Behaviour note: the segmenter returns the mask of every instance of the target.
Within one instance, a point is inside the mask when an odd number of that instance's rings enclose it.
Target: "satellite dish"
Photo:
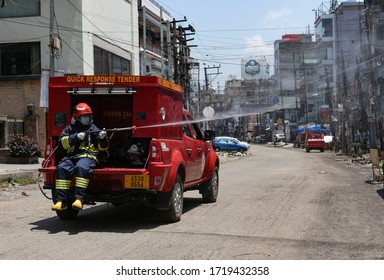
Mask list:
[[[213,117],[215,112],[213,108],[209,106],[207,108],[206,106],[203,110],[203,113],[204,117],[208,118],[212,118]]]

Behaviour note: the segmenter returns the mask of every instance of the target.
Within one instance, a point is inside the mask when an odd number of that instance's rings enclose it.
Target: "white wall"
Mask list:
[[[59,29],[59,33],[63,40],[61,58],[55,60],[55,70],[62,70],[66,73],[93,74],[93,44],[125,58],[131,61],[132,74],[139,74],[138,23],[138,13],[137,0],[116,0],[100,1],[88,0],[71,0],[76,9],[67,1],[55,0],[55,12]],[[50,31],[50,0],[41,0],[41,16],[37,17],[14,18],[0,19],[0,43],[23,42],[41,41],[41,65],[42,69],[49,69],[50,53],[49,47]]]
[[[83,32],[83,37],[84,47],[83,54],[85,61],[89,61],[93,62],[93,44],[99,47],[109,51],[131,61],[132,70],[132,74],[139,74],[139,46],[138,13],[137,0],[126,1],[124,0],[119,0],[97,1],[97,5],[93,0],[83,0],[83,12],[84,16],[82,24],[83,30],[90,31],[90,33]],[[84,63],[85,74],[93,74],[93,69]]]

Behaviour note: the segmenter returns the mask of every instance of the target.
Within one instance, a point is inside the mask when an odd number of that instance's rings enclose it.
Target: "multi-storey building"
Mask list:
[[[383,99],[384,93],[384,2],[381,0],[366,0],[360,14],[361,16],[361,34],[363,39],[361,51],[365,62],[360,65],[358,73],[358,86],[361,93],[359,99],[362,108],[360,114],[364,128],[368,127],[369,135],[369,144],[371,148],[377,148],[384,149],[383,135],[384,113],[384,103]]]
[[[171,25],[173,21],[169,12],[156,2],[151,0],[139,0],[139,42],[141,59],[140,68],[140,75],[153,75],[162,77],[171,80],[173,68],[172,65]]]
[[[316,33],[316,48],[317,58],[319,62],[316,69],[319,77],[316,83],[316,88],[318,95],[318,104],[322,111],[322,123],[327,123],[342,142],[354,142],[354,136],[358,130],[366,130],[366,118],[362,117],[366,108],[362,101],[361,96],[362,92],[358,85],[359,78],[358,78],[361,67],[367,63],[362,54],[362,46],[366,45],[366,39],[362,34],[360,26],[362,19],[361,13],[364,7],[362,2],[343,2],[339,4],[335,1],[330,1],[329,6],[327,6],[323,3],[316,12],[316,19],[315,23]]]
[[[314,82],[316,75],[314,69],[316,62],[314,43],[312,40],[312,34],[287,34],[282,36],[282,39],[275,41],[274,47],[275,55],[275,95],[279,97],[282,111],[282,118],[288,120],[292,123],[307,123],[312,121],[316,121],[313,116],[314,105],[312,100],[315,93]]]
[[[46,136],[46,114],[48,109],[47,92],[49,75],[87,75],[108,74],[155,75],[172,80],[182,81],[181,75],[189,76],[180,71],[187,68],[187,63],[176,63],[179,67],[174,67],[176,61],[180,60],[181,46],[187,47],[180,43],[180,38],[186,38],[185,30],[192,30],[191,26],[184,28],[176,25],[177,21],[171,18],[170,14],[153,0],[142,0],[134,1],[120,0],[100,1],[96,4],[89,0],[71,0],[65,1],[43,0],[15,0],[6,2],[4,7],[0,8],[0,89],[0,148],[4,147],[10,136],[20,134],[36,138],[44,147]],[[187,57],[183,57],[184,61],[188,61]]]
[[[26,134],[30,133],[44,146],[46,134],[45,130],[47,106],[47,75],[58,73],[62,75],[71,74],[139,74],[139,61],[138,10],[137,1],[112,0],[108,1],[99,1],[96,6],[92,1],[71,0],[67,1],[37,0],[32,1],[24,0],[6,1],[6,5],[0,9],[0,65],[0,144],[2,148],[10,135],[17,134]],[[30,115],[27,110],[28,103],[34,110]]]

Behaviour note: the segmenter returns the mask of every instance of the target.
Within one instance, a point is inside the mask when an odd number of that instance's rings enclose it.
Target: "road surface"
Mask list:
[[[69,259],[100,260],[187,260],[363,260],[384,259],[384,193],[381,184],[366,184],[365,180],[372,179],[371,165],[352,164],[331,152],[321,153],[317,151],[309,153],[290,147],[272,147],[265,145],[252,145],[248,156],[228,159],[223,157],[220,172],[220,189],[217,203],[204,204],[198,192],[185,192],[184,214],[180,222],[171,224],[160,223],[154,210],[131,204],[118,207],[107,204],[86,207],[75,220],[62,221],[50,210],[51,201],[45,198],[36,185],[13,189],[13,194],[2,189],[0,203],[0,260],[65,260]]]

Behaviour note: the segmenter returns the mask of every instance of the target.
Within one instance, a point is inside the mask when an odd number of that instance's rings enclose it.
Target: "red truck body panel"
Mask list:
[[[100,127],[112,128],[114,124],[121,124],[117,127],[132,126],[132,122],[137,127],[152,126],[149,128],[143,128],[135,132],[135,137],[173,138],[177,139],[181,139],[181,126],[161,126],[167,123],[182,122],[182,117],[183,99],[181,87],[158,77],[150,76],[104,76],[77,76],[51,77],[49,85],[49,105],[55,110],[49,110],[48,117],[48,137],[59,136],[66,125],[70,122],[72,107],[81,101],[86,100],[87,104],[98,114],[94,114],[94,122]],[[55,123],[57,119],[54,114],[65,113],[64,118],[60,124]],[[162,120],[161,107],[165,112],[165,118]]]

